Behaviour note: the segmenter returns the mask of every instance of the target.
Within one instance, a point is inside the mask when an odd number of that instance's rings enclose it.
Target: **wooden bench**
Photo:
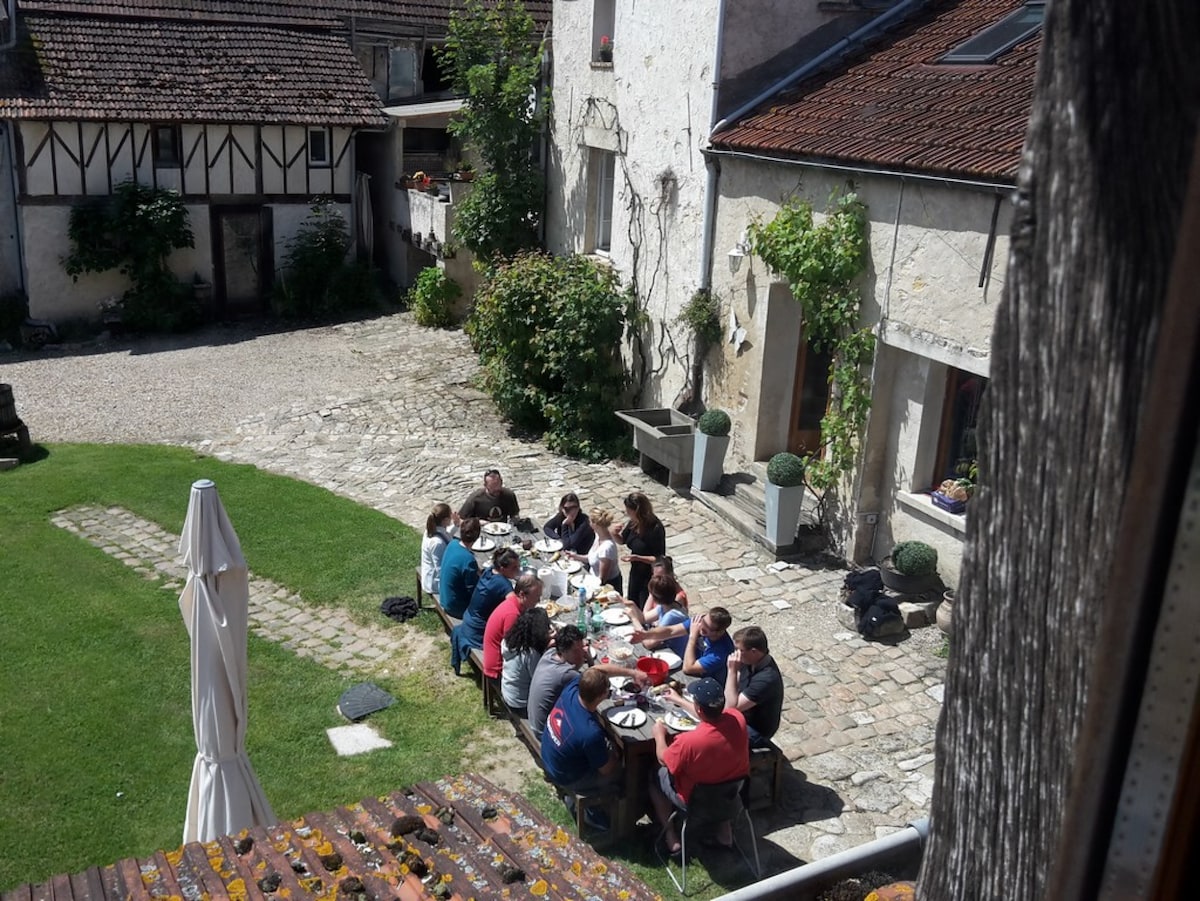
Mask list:
[[[419,564],[414,568],[416,587],[415,596],[419,611],[423,606],[423,600],[425,593],[423,588],[421,567]],[[437,604],[437,599],[430,597],[435,605]]]
[[[762,809],[775,806],[781,794],[784,756],[780,748],[772,742],[766,747],[750,749],[750,765],[747,808],[754,810]]]
[[[619,796],[573,793],[577,834],[582,839],[586,839],[589,831],[595,831],[594,844],[604,845],[615,838],[615,830],[611,828],[606,832],[592,830],[585,817],[586,811],[593,809],[603,810],[609,817],[610,824],[614,824],[620,800]],[[541,741],[534,733],[527,719],[518,717],[509,712],[509,716],[520,739],[527,747],[543,772],[543,779],[554,788],[560,798],[566,797],[567,792],[555,784],[545,772],[541,755]]]

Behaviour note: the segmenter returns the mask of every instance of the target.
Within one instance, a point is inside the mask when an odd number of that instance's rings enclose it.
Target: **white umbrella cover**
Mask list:
[[[192,713],[197,752],[192,772],[183,837],[183,842],[204,842],[257,825],[271,825],[277,821],[246,755],[247,693],[248,570],[238,540],[212,481],[203,478],[192,485],[189,506],[180,542],[180,551],[189,574],[178,604],[191,639]]]

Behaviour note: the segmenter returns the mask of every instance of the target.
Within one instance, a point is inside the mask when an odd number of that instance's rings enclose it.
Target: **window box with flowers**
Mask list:
[[[597,51],[596,60],[601,63],[611,63],[613,56],[613,43],[611,39],[608,35],[601,36]]]

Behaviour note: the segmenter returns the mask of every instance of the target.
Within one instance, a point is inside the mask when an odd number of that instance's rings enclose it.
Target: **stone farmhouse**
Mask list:
[[[555,140],[547,235],[551,248],[600,254],[640,293],[654,322],[644,406],[713,405],[730,411],[734,426],[727,473],[782,452],[814,448],[828,397],[825,360],[806,346],[799,309],[788,288],[748,251],[744,234],[749,223],[769,221],[789,196],[804,197],[820,212],[833,189],[857,191],[869,213],[870,268],[863,282],[863,315],[878,337],[873,373],[874,393],[861,468],[841,489],[834,531],[845,553],[857,561],[885,556],[895,540],[923,539],[938,549],[945,582],[957,582],[966,517],[933,507],[927,491],[974,458],[974,422],[988,373],[991,329],[1006,262],[1012,192],[1030,110],[1043,4],[1018,0],[908,0],[876,8],[856,3],[702,3],[689,5],[686,20],[675,9],[623,0],[555,3]],[[718,296],[729,340],[708,354],[703,385],[691,385],[691,344],[675,317],[698,287]]]
[[[341,0],[319,5],[300,0],[127,0],[7,0],[0,26],[0,293],[24,290],[33,316],[47,319],[96,318],[98,302],[122,292],[128,283],[118,273],[91,274],[73,284],[59,261],[68,251],[67,226],[70,208],[129,179],[182,192],[197,246],[174,254],[169,264],[182,280],[212,284],[215,316],[262,310],[289,240],[305,219],[315,196],[337,203],[364,254],[399,284],[408,284],[425,265],[451,265],[469,273],[469,260],[445,262],[444,246],[454,206],[448,196],[408,190],[400,178],[405,171],[443,175],[459,154],[444,129],[458,103],[448,91],[432,49],[444,41],[454,0]],[[528,8],[545,26],[550,3],[534,0]]]

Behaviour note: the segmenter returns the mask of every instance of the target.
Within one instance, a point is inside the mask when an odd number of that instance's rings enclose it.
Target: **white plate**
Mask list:
[[[481,531],[489,535],[496,536],[501,536],[508,535],[512,530],[512,526],[506,523],[500,522],[488,522],[481,527]]]
[[[678,669],[682,664],[682,659],[676,654],[669,650],[659,650],[654,652],[649,656],[662,660],[668,664],[670,670]]]
[[[664,721],[667,727],[677,732],[691,731],[698,727],[698,723],[688,715],[677,711],[670,711],[664,716]]]
[[[580,561],[568,559],[561,559],[554,565],[566,573],[573,574],[578,572],[582,569],[583,565]]]
[[[615,725],[622,728],[634,729],[644,725],[647,719],[647,712],[636,707],[612,707],[606,713],[606,718]]]
[[[630,617],[623,609],[617,608],[611,608],[601,611],[600,616],[607,625],[614,626],[626,624],[630,623]]]
[[[540,553],[553,553],[563,550],[563,545],[561,540],[544,538],[534,542],[534,550]]]
[[[608,679],[610,687],[614,690],[619,691],[627,689],[633,681],[630,676],[610,676]]]
[[[577,594],[579,587],[584,587],[590,597],[600,585],[599,578],[591,573],[587,573],[580,572],[570,577],[569,584]]]
[[[476,552],[489,552],[495,550],[496,544],[494,541],[488,538],[482,536],[472,545],[472,550]]]
[[[635,626],[632,623],[627,625],[619,625],[610,629],[610,635],[617,638],[628,640],[632,635],[635,630]]]

